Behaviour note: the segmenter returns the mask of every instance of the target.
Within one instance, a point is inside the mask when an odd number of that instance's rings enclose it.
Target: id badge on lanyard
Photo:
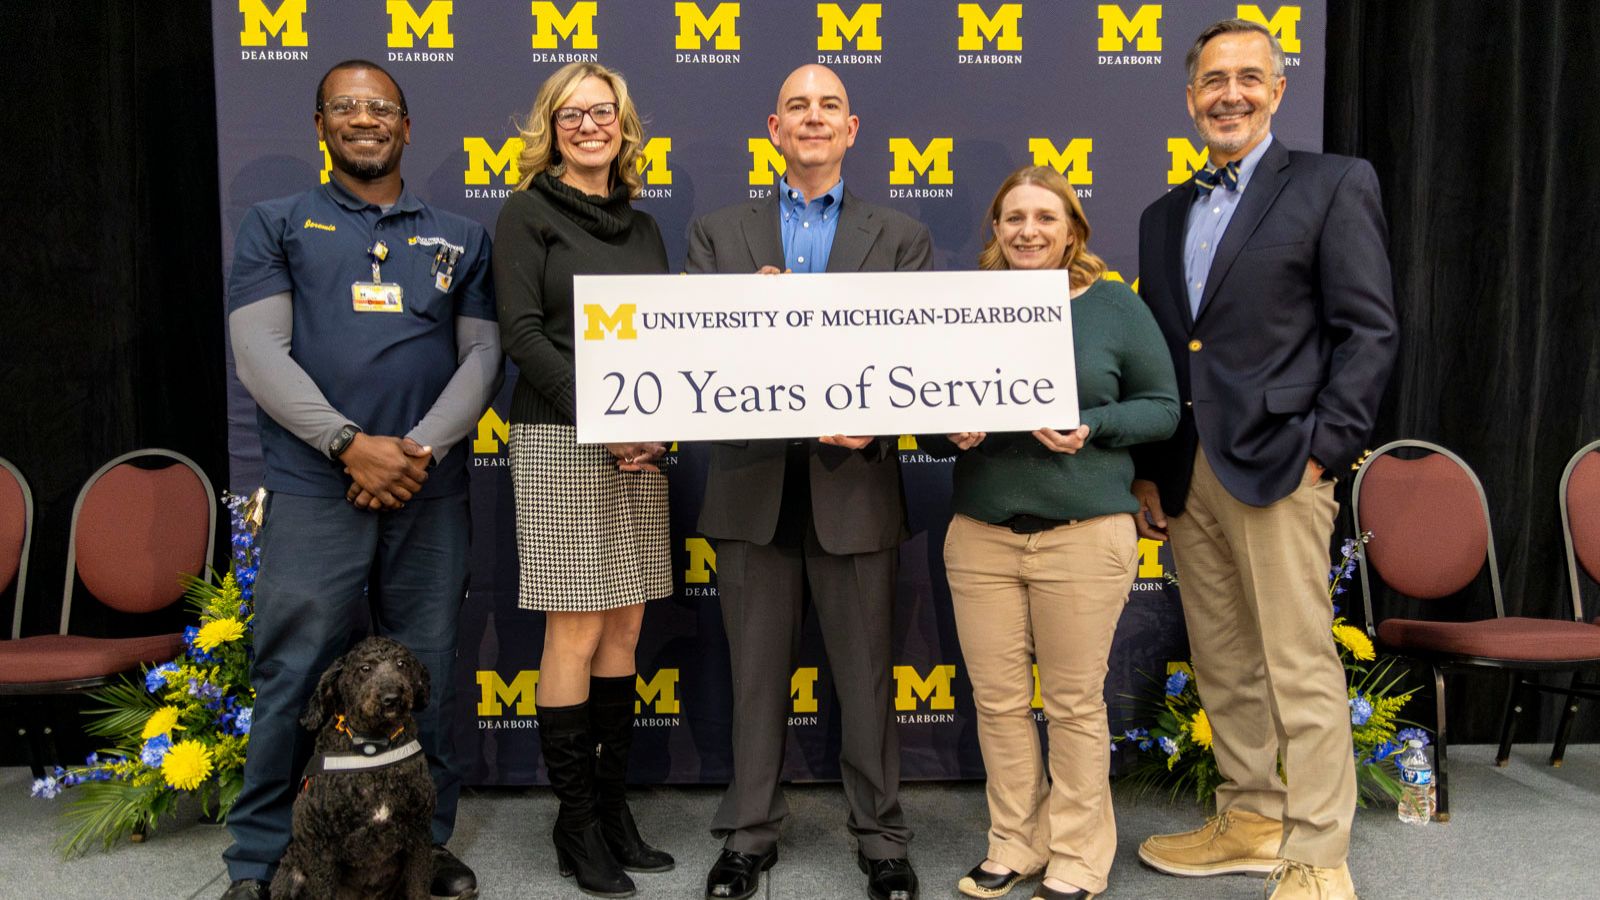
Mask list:
[[[353,309],[357,312],[404,313],[403,288],[400,284],[382,282],[381,263],[387,258],[388,249],[382,240],[374,243],[367,251],[372,267],[372,282],[357,282],[352,285],[352,297]]]

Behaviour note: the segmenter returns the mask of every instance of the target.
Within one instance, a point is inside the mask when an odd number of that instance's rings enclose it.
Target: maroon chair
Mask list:
[[[22,601],[26,586],[33,525],[33,499],[27,482],[14,465],[0,457],[0,598],[10,590],[15,599],[11,638],[20,638],[22,615]]]
[[[87,595],[120,613],[145,614],[167,608],[185,593],[180,574],[201,575],[212,558],[217,503],[211,482],[193,461],[170,450],[148,449],[117,456],[94,473],[80,491],[73,512],[58,634],[21,637],[21,595],[11,641],[0,642],[0,696],[35,699],[84,691],[103,686],[122,673],[173,659],[183,650],[182,633],[135,636],[97,637],[71,633],[71,621],[76,583],[80,580]],[[54,748],[48,747],[50,706],[35,702],[36,724],[33,765],[37,775]]]
[[[1352,489],[1352,508],[1358,530],[1373,534],[1359,563],[1368,629],[1382,650],[1419,661],[1432,669],[1436,715],[1434,750],[1438,821],[1449,821],[1445,672],[1473,668],[1506,671],[1509,684],[1502,730],[1502,759],[1507,754],[1518,694],[1526,687],[1545,688],[1535,680],[1522,680],[1525,673],[1600,669],[1600,629],[1575,618],[1558,620],[1505,615],[1488,507],[1480,481],[1464,461],[1444,447],[1420,441],[1395,441],[1377,449],[1358,470]],[[1374,574],[1395,593],[1440,611],[1436,618],[1383,617],[1374,614]],[[1471,587],[1485,567],[1494,610],[1491,617],[1471,608]],[[1406,447],[1422,453],[1416,458],[1402,458],[1394,453]]]
[[[1583,619],[1582,600],[1584,577],[1591,583],[1600,583],[1600,440],[1596,440],[1579,449],[1570,459],[1564,470],[1558,491],[1570,590],[1576,617]],[[1562,766],[1573,720],[1577,711],[1577,698],[1600,699],[1600,683],[1583,678],[1581,673],[1575,673],[1568,689],[1550,760],[1551,767]],[[1600,626],[1600,618],[1595,618],[1593,623]]]

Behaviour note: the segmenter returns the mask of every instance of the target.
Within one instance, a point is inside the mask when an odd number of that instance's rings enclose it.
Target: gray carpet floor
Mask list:
[[[1593,874],[1596,823],[1600,821],[1600,746],[1572,747],[1562,769],[1545,765],[1548,747],[1519,747],[1507,769],[1494,767],[1492,746],[1452,747],[1452,821],[1420,827],[1399,823],[1392,808],[1366,808],[1357,813],[1351,860],[1356,886],[1365,900],[1400,898],[1600,897],[1600,881]],[[0,846],[0,897],[60,900],[156,900],[160,898],[215,898],[228,886],[219,855],[230,841],[224,828],[198,823],[195,811],[180,814],[142,844],[125,843],[66,862],[53,847],[64,827],[59,815],[69,794],[51,802],[30,797],[26,769],[0,769],[0,816],[6,840]],[[548,835],[556,806],[547,789],[470,790],[463,798],[453,849],[477,871],[484,898],[579,898],[573,884],[558,877]],[[867,897],[843,823],[845,807],[836,785],[805,785],[787,790],[792,810],[776,865],[757,896],[769,900],[825,900]],[[917,833],[911,852],[926,898],[956,898],[955,881],[983,856],[986,821],[981,783],[912,783],[902,790],[904,807]],[[717,788],[668,788],[640,790],[634,806],[644,834],[679,859],[674,872],[637,876],[640,897],[698,898],[719,845],[705,830],[719,794]],[[1136,798],[1118,792],[1119,849],[1107,898],[1255,898],[1261,895],[1259,878],[1174,879],[1143,868],[1136,859],[1137,842],[1151,832],[1180,830],[1198,824],[1203,816],[1189,803]],[[1032,893],[1030,882],[1009,895],[1024,900]]]

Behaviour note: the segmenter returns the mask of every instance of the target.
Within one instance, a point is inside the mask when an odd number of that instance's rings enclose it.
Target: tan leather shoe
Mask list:
[[[1358,900],[1346,863],[1334,868],[1323,868],[1284,859],[1267,879],[1263,891],[1263,896],[1275,900]]]
[[[1243,811],[1226,811],[1212,817],[1200,828],[1181,833],[1151,836],[1139,848],[1139,858],[1153,868],[1167,874],[1194,877],[1247,873],[1265,874],[1273,872],[1281,861],[1277,856],[1283,833],[1282,822]]]

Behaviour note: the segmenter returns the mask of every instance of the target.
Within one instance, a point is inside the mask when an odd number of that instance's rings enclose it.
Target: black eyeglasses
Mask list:
[[[364,107],[370,116],[381,121],[391,122],[399,119],[406,112],[398,103],[380,98],[358,98],[347,96],[339,96],[328,99],[318,109],[335,118],[352,118]]]
[[[563,107],[555,110],[553,116],[555,124],[563,130],[571,131],[579,128],[585,115],[589,116],[596,126],[604,127],[613,123],[617,118],[618,106],[614,101],[594,105],[585,109],[573,107]]]

